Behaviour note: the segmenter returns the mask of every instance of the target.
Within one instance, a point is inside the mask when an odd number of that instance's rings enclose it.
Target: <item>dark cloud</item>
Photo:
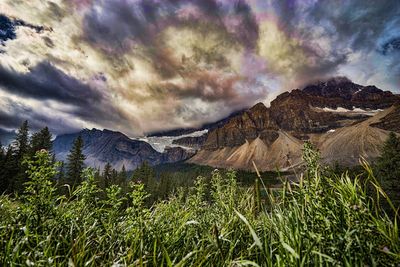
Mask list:
[[[101,91],[66,74],[47,62],[42,62],[37,65],[27,73],[21,73],[6,69],[0,65],[0,89],[25,98],[29,98],[42,101],[43,105],[47,105],[45,101],[52,100],[63,104],[67,104],[72,107],[65,112],[71,116],[82,119],[89,122],[96,123],[118,129],[121,124],[129,126],[129,120],[124,112],[113,105],[111,100],[107,92]],[[29,119],[38,121],[53,128],[57,128],[60,121],[55,118],[43,114],[32,112],[35,110],[21,106],[13,105],[11,110],[15,110],[13,116],[17,115],[16,123],[20,123],[21,120]],[[6,126],[11,127],[15,125],[9,116],[3,112],[0,122]],[[64,127],[67,131],[73,126],[62,123],[62,127]],[[29,118],[22,118],[19,116],[26,116]]]
[[[40,26],[34,25],[19,19],[16,19],[10,18],[2,14],[0,14],[0,44],[4,44],[7,40],[11,40],[16,38],[16,27],[21,26],[30,28],[34,30],[38,33],[40,33],[47,29],[43,26]]]
[[[7,104],[7,113],[3,110],[0,111],[0,128],[3,127],[10,129],[18,129],[21,125],[23,121],[28,120],[31,131],[36,131],[46,126],[48,126],[54,134],[57,134],[73,132],[80,130],[80,127],[72,123],[73,115],[66,114],[60,115],[53,114],[47,113],[43,113],[31,107],[26,106],[20,103],[15,102],[8,99]]]
[[[48,62],[41,62],[33,68],[26,74],[25,74],[9,70],[0,65],[0,83],[5,89],[14,94],[42,100],[59,100],[65,103],[75,104],[84,106],[89,104],[91,102],[100,102],[104,97],[101,92],[64,73]]]
[[[315,64],[305,66],[296,73],[301,80],[307,79],[307,75],[310,75],[312,79],[321,76],[328,76],[333,74],[339,66],[345,65],[348,61],[348,55],[355,52],[359,52],[367,54],[377,50],[381,53],[385,54],[397,48],[398,44],[395,38],[381,46],[382,39],[397,34],[400,28],[400,1],[396,0],[390,0],[377,2],[373,0],[355,0],[343,1],[321,0],[317,1],[309,0],[282,0],[273,2],[273,7],[277,16],[280,29],[290,36],[296,38],[299,42],[307,57],[312,58]],[[316,37],[329,39],[329,44],[332,48],[328,54],[317,52],[320,50],[318,40]]]
[[[381,53],[386,56],[391,54],[394,52],[399,52],[400,50],[400,37],[394,37],[396,38],[392,38],[384,43],[378,50]]]
[[[167,27],[172,25],[177,26],[196,24],[206,25],[206,21],[220,27],[220,30],[230,33],[237,41],[242,43],[250,48],[254,48],[258,35],[258,25],[250,7],[244,0],[232,1],[226,7],[214,0],[169,0],[161,1],[151,0],[131,1],[117,0],[115,1],[103,1],[93,5],[92,9],[86,15],[84,21],[84,39],[90,43],[106,51],[116,53],[124,53],[132,48],[133,43],[138,43],[153,46],[157,46],[157,34]],[[192,15],[184,16],[178,16],[189,5],[196,7],[201,11],[200,18]],[[238,21],[231,30],[224,23],[224,17],[231,16]]]
[[[338,42],[350,43],[351,47],[356,50],[373,49],[377,46],[377,40],[391,28],[400,29],[400,1],[396,0],[388,0],[379,2],[372,0],[333,1],[329,0],[320,0],[308,10],[309,17],[316,25],[323,24],[329,33],[338,38]]]
[[[15,26],[12,20],[11,20],[7,17],[1,14],[0,15],[0,44],[4,44],[5,41],[16,38],[15,27]]]
[[[243,0],[238,0],[234,6],[234,14],[240,18],[240,23],[236,26],[235,30],[235,34],[240,41],[249,49],[253,49],[256,45],[257,41],[259,37],[259,29],[258,24],[255,17],[252,12],[251,7]]]

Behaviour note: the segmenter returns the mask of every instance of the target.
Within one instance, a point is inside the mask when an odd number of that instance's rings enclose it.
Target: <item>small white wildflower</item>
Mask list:
[[[29,266],[33,266],[36,264],[28,259],[26,261],[26,265]]]
[[[192,221],[187,221],[185,224],[185,225],[198,224],[200,223],[194,220],[190,220]]]

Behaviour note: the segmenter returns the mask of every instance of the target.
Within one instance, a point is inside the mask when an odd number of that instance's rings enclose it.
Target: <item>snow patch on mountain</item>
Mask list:
[[[188,134],[177,136],[160,136],[162,137],[155,136],[136,138],[136,140],[143,141],[144,141],[151,145],[155,150],[161,153],[163,153],[167,147],[180,147],[188,150],[192,150],[192,148],[183,146],[178,144],[173,144],[173,141],[181,138],[188,137],[199,137],[204,135],[208,133],[208,129],[198,131]]]
[[[353,109],[347,109],[342,107],[338,107],[335,109],[334,109],[327,107],[322,108],[316,107],[314,108],[320,111],[338,113],[344,113],[361,114],[369,116],[373,116],[379,112],[383,110],[381,109],[374,109],[376,110],[369,109],[365,109],[357,108],[353,106]]]

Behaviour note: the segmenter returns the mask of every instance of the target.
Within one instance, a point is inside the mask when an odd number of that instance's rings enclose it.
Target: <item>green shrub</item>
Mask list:
[[[400,243],[396,216],[393,221],[377,207],[377,202],[366,193],[366,182],[371,182],[381,197],[387,198],[367,165],[368,179],[361,182],[360,178],[350,179],[345,173],[339,176],[330,172],[318,163],[319,154],[306,144],[304,151],[304,158],[308,168],[296,183],[284,182],[281,189],[272,191],[262,187],[263,195],[251,188],[238,186],[235,171],[224,174],[214,171],[210,182],[200,176],[189,193],[179,190],[167,200],[156,202],[149,208],[146,204],[149,196],[141,182],[132,183],[130,191],[125,196],[116,185],[106,189],[106,198],[99,198],[101,190],[96,184],[93,171],[87,170],[84,174],[84,181],[71,193],[69,198],[57,196],[51,180],[56,169],[46,152],[37,153],[35,159],[27,164],[29,180],[24,195],[13,198],[6,196],[0,196],[0,265],[5,266],[68,266],[231,266],[301,266],[316,265],[339,266],[398,266],[400,262]]]

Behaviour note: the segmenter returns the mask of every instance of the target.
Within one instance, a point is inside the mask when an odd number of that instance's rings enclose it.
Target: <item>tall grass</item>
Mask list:
[[[56,195],[54,186],[49,181],[55,169],[46,153],[38,153],[35,161],[30,162],[29,172],[30,180],[25,194],[19,197],[0,196],[0,265],[5,266],[160,266],[385,266],[398,266],[400,262],[400,245],[397,218],[391,219],[377,207],[376,197],[370,197],[367,193],[367,185],[372,182],[380,198],[386,197],[370,171],[368,180],[351,179],[345,173],[340,176],[332,174],[318,164],[318,154],[307,145],[303,154],[308,167],[297,183],[283,182],[282,190],[260,192],[258,183],[252,188],[238,186],[234,171],[223,177],[218,171],[212,173],[211,189],[204,178],[200,177],[188,194],[180,190],[166,201],[156,203],[150,208],[145,205],[147,196],[142,183],[132,184],[129,195],[122,195],[119,187],[113,186],[107,189],[105,198],[101,199],[91,171],[86,171],[84,182],[67,197]]]

